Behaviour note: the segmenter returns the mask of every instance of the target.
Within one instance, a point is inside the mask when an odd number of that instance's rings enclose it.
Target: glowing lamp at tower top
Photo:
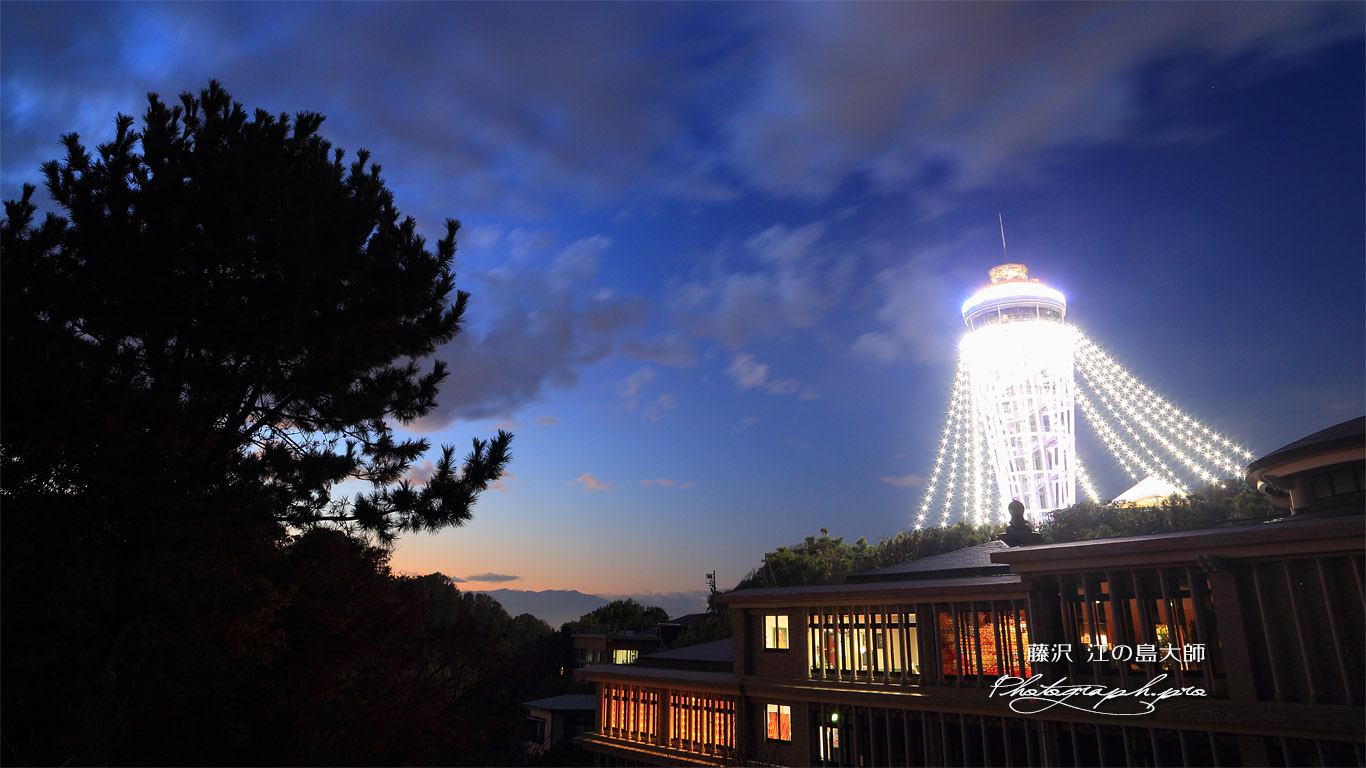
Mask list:
[[[965,323],[973,329],[995,324],[1029,320],[1062,320],[1066,310],[1066,300],[1061,292],[1029,277],[1025,265],[1007,263],[988,270],[992,281],[963,303],[962,312]]]

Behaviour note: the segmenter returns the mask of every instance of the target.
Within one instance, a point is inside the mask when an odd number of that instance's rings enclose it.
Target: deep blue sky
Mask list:
[[[573,588],[605,594],[695,590],[712,568],[728,587],[768,550],[818,532],[878,540],[910,525],[942,426],[962,324],[957,309],[1002,258],[996,214],[1003,214],[1011,257],[1069,296],[1069,319],[1138,376],[1194,416],[1260,454],[1363,412],[1366,328],[1363,6],[1359,3],[941,4],[72,4],[0,5],[0,191],[10,200],[73,129],[91,144],[111,135],[114,113],[141,114],[149,90],[168,98],[217,78],[248,107],[327,114],[323,133],[339,147],[371,149],[401,207],[433,235],[448,215],[463,220],[458,282],[474,294],[465,333],[443,351],[455,371],[438,412],[412,429],[457,446],[509,423],[517,436],[511,477],[484,498],[467,528],[401,541],[395,566],[463,577],[471,587]],[[1128,485],[1082,424],[1080,445],[1104,495]]]

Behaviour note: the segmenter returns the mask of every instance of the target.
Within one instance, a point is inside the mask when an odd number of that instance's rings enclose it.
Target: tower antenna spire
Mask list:
[[[1007,263],[1009,261],[1004,231],[1002,214],[998,212],[998,221],[1000,225],[1001,236],[1003,248],[1003,255]]]

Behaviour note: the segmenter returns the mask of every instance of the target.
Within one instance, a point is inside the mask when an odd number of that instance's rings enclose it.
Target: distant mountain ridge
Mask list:
[[[514,616],[524,613],[529,613],[547,622],[555,629],[559,629],[563,623],[577,619],[581,616],[605,605],[611,601],[601,597],[572,590],[549,590],[537,591],[504,589],[472,590],[484,593],[497,600],[508,613]]]
[[[706,610],[706,591],[667,593],[650,593],[634,595],[614,595],[607,597],[583,593],[576,590],[548,590],[536,591],[499,588],[491,590],[468,590],[486,594],[498,601],[507,612],[514,616],[527,612],[542,619],[558,630],[564,622],[572,621],[617,599],[631,598],[646,606],[658,606],[664,609],[671,618]]]

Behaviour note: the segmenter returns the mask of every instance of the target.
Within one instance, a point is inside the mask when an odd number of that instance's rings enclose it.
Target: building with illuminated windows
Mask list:
[[[602,665],[582,671],[597,691],[597,729],[578,740],[606,765],[740,764],[862,766],[1205,766],[1365,765],[1366,591],[1366,515],[1340,504],[1259,524],[1144,536],[1041,545],[1016,537],[851,576],[842,585],[742,590],[720,597],[734,617],[734,640],[659,654],[632,666]],[[1130,693],[1095,707],[1013,703],[997,683],[1005,675]],[[1147,714],[1124,714],[1124,708],[1164,690],[1182,694],[1155,701]],[[1360,493],[1360,467],[1341,459],[1325,470],[1352,479]]]
[[[601,627],[588,627],[572,634],[571,641],[574,651],[574,665],[576,669],[600,663],[631,664],[644,655],[654,653],[660,647],[661,637],[657,630],[625,630]]]

